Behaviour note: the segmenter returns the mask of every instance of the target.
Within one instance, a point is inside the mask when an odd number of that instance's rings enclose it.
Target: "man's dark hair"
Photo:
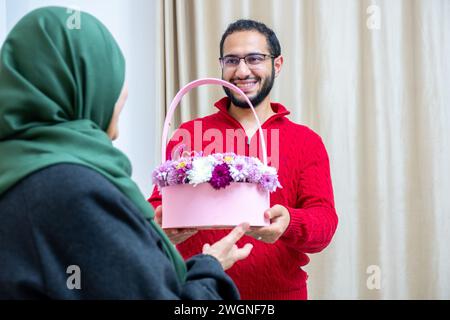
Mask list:
[[[260,33],[265,36],[269,47],[270,54],[276,57],[281,56],[281,47],[278,39],[276,35],[273,30],[268,27],[263,23],[252,20],[244,19],[240,19],[230,24],[227,28],[222,37],[220,44],[220,57],[224,56],[223,55],[223,46],[226,38],[230,35],[236,32],[243,31],[256,31]]]

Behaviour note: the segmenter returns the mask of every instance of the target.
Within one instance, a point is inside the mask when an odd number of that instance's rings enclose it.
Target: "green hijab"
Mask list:
[[[40,169],[59,163],[71,163],[86,166],[100,173],[118,188],[150,222],[155,231],[162,237],[165,251],[173,264],[180,280],[185,281],[186,266],[180,255],[162,230],[154,221],[154,212],[131,178],[131,165],[127,157],[114,147],[106,132],[111,120],[116,102],[122,90],[125,78],[125,61],[120,49],[113,37],[104,25],[91,15],[80,11],[78,26],[69,20],[77,17],[65,8],[55,7],[45,7],[33,11],[21,19],[9,34],[4,43],[0,55],[0,196],[22,179]]]

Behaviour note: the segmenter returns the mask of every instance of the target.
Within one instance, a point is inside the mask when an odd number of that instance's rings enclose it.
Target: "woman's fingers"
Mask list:
[[[230,250],[235,244],[238,240],[242,238],[248,230],[250,226],[249,225],[248,223],[241,223],[241,224],[237,226],[226,236],[222,239],[223,240],[218,241],[224,243],[226,249]]]
[[[242,223],[234,228],[230,233],[220,240],[212,245],[206,244],[203,247],[203,253],[211,255],[215,257],[220,263],[225,270],[231,267],[236,261],[241,260],[247,257],[250,253],[253,247],[251,244],[246,244],[244,247],[240,248],[235,243],[244,236],[249,227],[249,223]]]
[[[236,254],[235,255],[236,261],[241,260],[242,260],[248,257],[250,253],[253,248],[253,245],[249,243],[248,243],[241,248],[236,250]]]

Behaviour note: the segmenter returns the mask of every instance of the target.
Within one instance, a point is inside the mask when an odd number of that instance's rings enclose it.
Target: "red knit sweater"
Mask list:
[[[320,252],[329,244],[337,227],[338,219],[335,211],[328,156],[321,138],[309,128],[292,122],[285,117],[290,112],[279,103],[272,103],[271,107],[276,114],[262,124],[262,128],[267,130],[267,145],[268,155],[272,165],[277,166],[279,178],[282,188],[270,195],[270,205],[280,204],[286,207],[290,213],[290,223],[286,231],[276,243],[270,245],[245,235],[238,243],[239,248],[250,241],[254,247],[248,258],[238,262],[227,272],[235,282],[240,291],[242,299],[307,299],[306,279],[308,275],[302,269],[309,261],[308,253]],[[218,129],[225,136],[234,132],[226,129],[243,129],[239,122],[228,114],[227,109],[229,102],[228,98],[223,98],[214,105],[220,110],[214,114],[182,124],[180,128],[188,130],[191,134],[191,145],[193,150],[213,152],[236,152],[244,150],[245,154],[255,156],[255,151],[260,152],[258,131],[251,139],[250,146],[247,142],[243,150],[235,139],[234,147],[224,139],[214,139],[214,130],[201,139],[201,134],[210,129]],[[200,253],[204,243],[214,243],[226,235],[230,230],[203,230],[177,246],[184,258]],[[175,147],[183,142],[177,131],[169,143],[167,150],[168,159]],[[161,197],[156,187],[148,201],[156,208],[161,203]],[[198,138],[194,141],[194,132]]]

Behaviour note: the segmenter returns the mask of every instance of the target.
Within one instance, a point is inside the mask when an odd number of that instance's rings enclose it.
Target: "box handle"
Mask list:
[[[263,161],[264,165],[267,165],[267,156],[266,145],[261,125],[258,117],[252,104],[248,98],[241,89],[234,85],[226,81],[220,79],[212,78],[204,78],[193,81],[186,85],[177,93],[175,97],[172,101],[168,110],[164,124],[163,130],[161,150],[162,154],[162,163],[166,162],[166,147],[167,141],[168,131],[173,114],[182,97],[192,89],[200,86],[209,84],[218,85],[224,86],[234,91],[242,96],[246,101],[250,107],[258,125],[258,129],[260,136],[261,143],[263,156]]]

